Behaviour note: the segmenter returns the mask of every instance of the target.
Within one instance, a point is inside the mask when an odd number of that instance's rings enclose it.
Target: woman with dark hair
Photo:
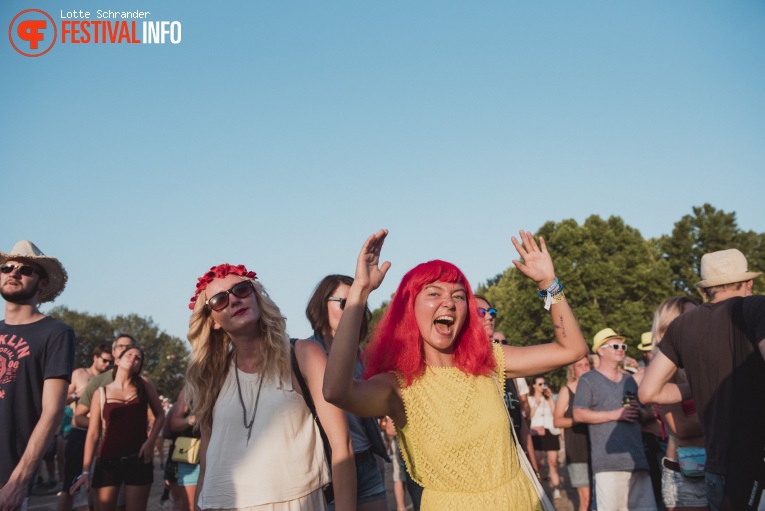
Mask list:
[[[325,373],[324,396],[330,402],[358,416],[389,416],[394,420],[407,467],[414,480],[425,488],[420,508],[424,511],[448,509],[472,510],[501,509],[527,510],[552,509],[527,464],[523,468],[509,433],[510,425],[503,399],[504,379],[547,372],[582,358],[588,349],[556,277],[544,240],[540,238],[541,250],[529,232],[521,231],[522,245],[513,237],[512,241],[524,261],[512,261],[518,270],[535,281],[555,324],[555,342],[529,347],[504,346],[488,342],[468,280],[456,266],[443,261],[432,261],[418,265],[404,276],[367,349],[367,381],[353,380],[359,338],[358,333],[369,293],[379,287],[391,263],[380,264],[380,251],[388,231],[381,230],[366,241],[358,258],[355,277],[348,294],[344,313],[336,332]]]
[[[363,419],[342,410],[326,402],[321,394],[328,354],[338,325],[342,316],[349,289],[353,282],[353,278],[343,275],[328,275],[318,284],[306,308],[306,315],[314,331],[313,336],[306,340],[296,341],[295,352],[300,370],[306,381],[321,423],[331,444],[333,485],[337,503],[344,499],[348,508],[364,511],[386,511],[387,505],[384,482],[375,460],[374,453],[387,458],[377,420],[370,418]],[[358,335],[361,340],[366,337],[371,311],[365,309]],[[364,369],[358,357],[353,376],[358,379],[362,378]],[[329,507],[334,509],[334,501]]]
[[[99,396],[92,399],[83,462],[83,471],[69,491],[73,495],[80,486],[93,487],[93,497],[96,511],[112,511],[116,509],[119,489],[124,482],[126,511],[145,511],[153,479],[152,459],[155,442],[162,428],[165,418],[161,403],[153,385],[141,377],[144,353],[138,346],[131,346],[124,351],[113,371],[114,382],[98,389]],[[88,471],[103,429],[103,434],[92,479]],[[149,406],[155,417],[151,430],[147,437],[147,414]]]
[[[535,376],[530,387],[531,391],[528,397],[530,409],[530,428],[532,436],[532,442],[539,466],[547,466],[548,474],[553,490],[553,498],[560,498],[560,478],[558,472],[558,452],[560,448],[560,432],[554,425],[553,413],[555,405],[552,395],[552,391],[549,387],[544,376]]]
[[[185,393],[201,433],[200,468],[196,488],[195,502],[199,509],[266,511],[323,511],[327,507],[322,489],[330,483],[324,451],[317,427],[299,391],[299,385],[291,369],[289,339],[286,333],[286,320],[253,273],[243,265],[222,264],[212,268],[200,277],[189,306],[192,310],[188,336],[193,350],[187,370]]]

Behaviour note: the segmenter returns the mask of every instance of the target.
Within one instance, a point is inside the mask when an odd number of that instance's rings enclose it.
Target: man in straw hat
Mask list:
[[[640,411],[636,396],[638,387],[634,379],[621,369],[626,353],[625,337],[618,335],[612,328],[605,328],[594,336],[592,351],[600,356],[599,366],[581,376],[573,402],[573,418],[575,422],[588,424],[592,470],[594,474],[597,510],[657,510],[641,434]]]
[[[692,398],[704,431],[706,454],[705,472],[707,495],[711,509],[755,509],[765,481],[763,455],[765,441],[765,296],[752,296],[753,279],[762,273],[748,271],[747,259],[739,250],[729,249],[703,255],[701,262],[701,281],[695,285],[710,301],[680,316],[671,323],[658,346],[659,350],[648,369],[639,391],[641,400],[654,403],[675,403]],[[668,383],[678,368],[684,368],[690,386]]]
[[[53,301],[65,288],[67,273],[57,258],[46,256],[30,241],[19,241],[8,254],[0,252],[0,293],[5,301],[5,318],[0,323],[0,511],[14,511],[25,508],[31,484],[40,461],[62,419],[70,377],[73,369],[75,336],[71,327],[41,313],[38,307],[40,303]]]

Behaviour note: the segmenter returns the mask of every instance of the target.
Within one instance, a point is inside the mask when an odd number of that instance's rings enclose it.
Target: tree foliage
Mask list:
[[[650,329],[651,318],[658,304],[673,293],[670,266],[647,240],[635,229],[625,224],[621,218],[613,216],[606,220],[591,215],[581,226],[574,220],[548,222],[541,227],[537,234],[544,237],[554,262],[557,276],[564,287],[567,299],[574,311],[586,340],[591,344],[594,334],[607,326],[627,337],[628,355],[639,357],[637,346],[641,334]],[[536,284],[513,267],[505,271],[498,284],[487,289],[488,297],[499,311],[496,328],[505,333],[510,344],[521,346],[550,342],[554,340],[553,324],[537,293]],[[565,381],[562,369],[551,376],[552,383],[558,387]]]
[[[685,215],[675,224],[671,235],[663,235],[656,243],[674,273],[673,283],[679,292],[698,298],[694,285],[700,280],[700,258],[706,253],[731,248],[739,248],[747,257],[750,270],[762,271],[765,267],[765,234],[751,231],[743,231],[738,227],[735,212],[727,213],[707,203],[702,206],[693,208],[693,214]],[[755,293],[765,293],[765,281],[756,278],[754,289]]]
[[[91,354],[94,347],[99,344],[106,343],[111,344],[118,333],[127,333],[134,337],[145,353],[143,372],[154,384],[158,393],[174,399],[180,391],[184,383],[186,364],[189,353],[183,341],[160,330],[151,318],[144,318],[134,314],[124,316],[120,315],[110,319],[102,315],[94,315],[71,310],[64,306],[57,306],[50,311],[50,315],[72,326],[76,336],[75,367],[88,367],[92,362]]]

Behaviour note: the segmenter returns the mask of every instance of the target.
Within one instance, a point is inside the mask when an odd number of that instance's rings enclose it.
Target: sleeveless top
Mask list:
[[[577,423],[572,427],[567,429],[564,438],[566,458],[566,463],[589,463],[589,437],[587,424],[581,423]],[[563,417],[573,419],[573,406],[575,393],[570,387],[566,386],[570,395],[569,400],[569,405]]]
[[[147,403],[140,400],[137,395],[127,401],[119,401],[109,402],[106,387],[101,387],[100,391],[105,397],[102,410],[105,427],[104,435],[98,453],[99,458],[109,459],[136,456],[147,439]]]
[[[243,412],[238,393],[234,370],[238,372],[248,423],[251,419],[261,376],[238,371],[233,360],[214,407],[211,437],[206,454],[205,477],[199,501],[201,509],[233,509],[297,500],[329,484],[330,480],[323,447],[316,425],[301,395],[293,390],[291,382],[283,383],[264,381],[262,388],[249,442],[243,422]]]
[[[362,419],[350,413],[345,412],[349,427],[349,431],[352,441],[355,454],[369,450],[372,446],[371,442],[367,435]],[[357,355],[354,371],[354,380],[363,380],[364,368],[358,356]],[[316,333],[308,339],[317,342],[328,357],[328,351],[320,334]]]
[[[404,387],[405,379],[397,374],[407,419],[404,428],[397,428],[402,454],[409,473],[416,482],[424,487],[421,504],[421,511],[441,511],[447,509],[458,509],[462,511],[509,510],[542,510],[541,505],[530,480],[526,476],[520,466],[503,400],[504,390],[504,356],[500,345],[495,345],[493,351],[497,366],[496,373],[491,376],[471,376],[456,368],[430,367],[408,387]]]

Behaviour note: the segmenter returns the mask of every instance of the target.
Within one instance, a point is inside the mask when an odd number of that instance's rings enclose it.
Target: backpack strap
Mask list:
[[[326,434],[322,426],[319,418],[309,389],[301,372],[295,353],[295,345],[298,340],[297,338],[290,338],[290,354],[292,370],[299,385],[305,402],[311,413],[318,427],[324,448],[326,459],[330,473],[332,465],[331,460],[332,452],[330,443]],[[324,490],[325,499],[329,503],[334,501],[334,493],[332,483]]]

